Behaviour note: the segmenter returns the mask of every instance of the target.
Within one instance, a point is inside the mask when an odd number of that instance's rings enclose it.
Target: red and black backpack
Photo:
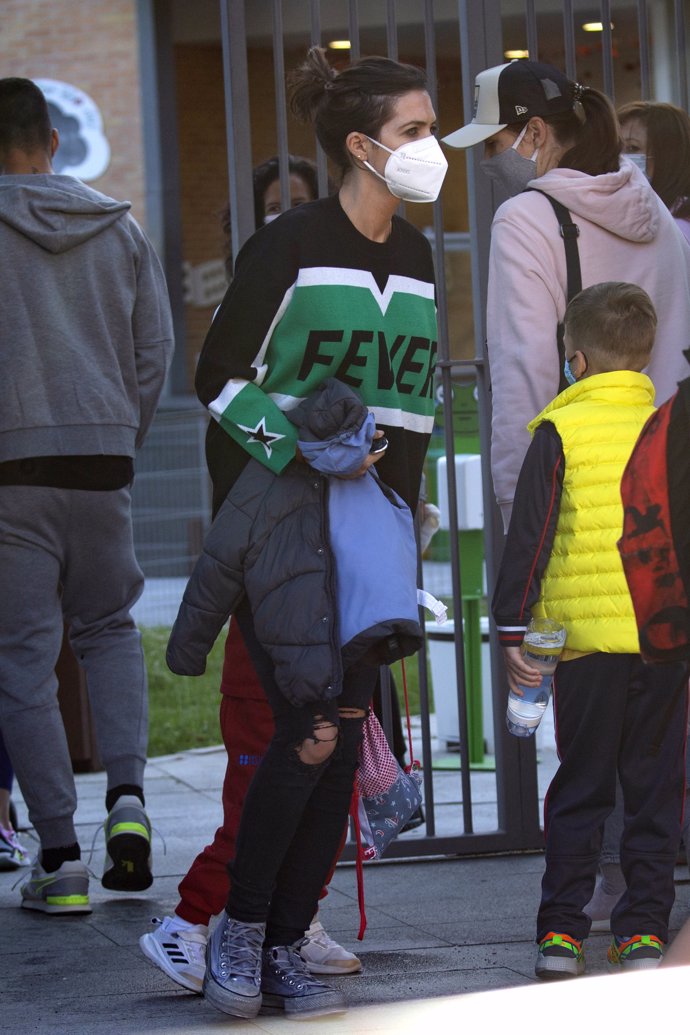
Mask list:
[[[618,545],[637,620],[641,654],[648,661],[669,661],[690,659],[690,377],[681,383],[676,394],[650,417],[639,438],[624,472],[621,489],[624,511],[623,533]]]

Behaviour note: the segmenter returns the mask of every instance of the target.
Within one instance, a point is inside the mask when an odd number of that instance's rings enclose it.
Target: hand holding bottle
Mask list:
[[[511,652],[505,661],[508,669],[510,691],[506,716],[507,728],[518,737],[530,737],[537,729],[549,702],[552,685],[552,677],[557,665],[566,640],[566,630],[559,622],[546,618],[531,619],[520,648],[507,648]]]
[[[510,692],[523,697],[521,686],[531,686],[536,687],[540,685],[542,680],[542,674],[539,669],[528,663],[520,647],[503,647],[503,654]]]

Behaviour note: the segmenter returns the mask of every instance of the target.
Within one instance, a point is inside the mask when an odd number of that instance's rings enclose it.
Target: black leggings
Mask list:
[[[340,718],[336,748],[325,762],[307,765],[298,755],[297,746],[305,735],[295,735],[305,716],[285,699],[275,683],[272,663],[256,639],[250,609],[245,602],[235,616],[275,717],[275,734],[246,794],[237,838],[235,859],[228,866],[231,884],[226,910],[230,917],[245,922],[267,922],[266,945],[288,945],[301,938],[315,914],[321,889],[334,861],[347,820],[364,717]],[[337,702],[340,709],[367,710],[379,669],[361,665],[345,672],[343,691]],[[334,731],[324,730],[319,733],[320,739],[329,739]],[[321,714],[317,704],[310,709],[312,717]]]

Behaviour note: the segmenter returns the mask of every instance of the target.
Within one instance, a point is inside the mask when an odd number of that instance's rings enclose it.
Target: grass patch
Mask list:
[[[200,677],[177,676],[170,672],[165,662],[165,653],[170,631],[168,627],[146,627],[141,629],[149,682],[149,757],[155,757],[189,749],[214,745],[221,743],[219,724],[220,687],[224,650],[225,634],[220,635],[207,660],[206,673]],[[405,667],[411,715],[419,713],[419,686],[417,658],[406,658]],[[404,715],[403,685],[400,662],[391,667],[400,698],[401,709]]]
[[[220,687],[225,637],[220,635],[209,655],[205,674],[199,677],[177,676],[168,669],[164,658],[170,631],[168,627],[147,627],[141,629],[149,682],[149,756],[154,757],[192,748],[203,747],[221,743],[219,723]]]

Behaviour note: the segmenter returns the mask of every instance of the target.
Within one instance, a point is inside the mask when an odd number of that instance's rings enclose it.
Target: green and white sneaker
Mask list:
[[[543,980],[554,980],[565,979],[579,976],[585,972],[585,962],[584,953],[581,942],[564,933],[550,932],[539,942],[535,972],[536,976]]]
[[[151,825],[140,799],[133,795],[122,795],[115,803],[104,824],[106,844],[106,858],[101,883],[106,889],[124,892],[144,891],[152,884]]]
[[[620,939],[614,936],[608,951],[608,961],[610,970],[626,972],[647,969],[654,969],[659,966],[663,958],[663,943],[656,935],[638,934],[628,939]]]
[[[55,872],[46,872],[39,861],[35,863],[28,879],[21,887],[21,907],[50,914],[87,914],[91,912],[88,893],[89,879],[88,870],[85,864],[79,860],[65,861]]]

